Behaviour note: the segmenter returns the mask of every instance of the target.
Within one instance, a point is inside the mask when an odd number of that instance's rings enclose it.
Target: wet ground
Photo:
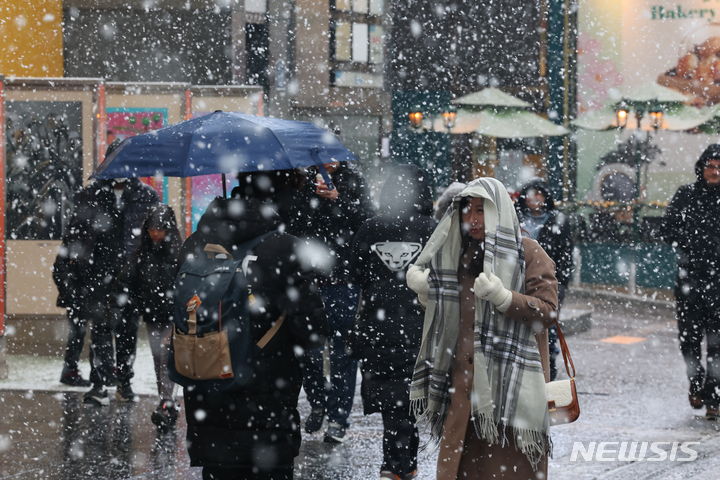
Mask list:
[[[568,338],[577,366],[582,415],[578,423],[552,428],[555,454],[550,464],[550,479],[717,479],[720,468],[720,426],[703,418],[703,411],[694,411],[687,405],[684,369],[678,350],[672,311],[665,308],[593,301],[593,329]],[[114,401],[107,408],[83,405],[81,392],[56,392],[0,390],[0,479],[201,479],[199,470],[190,468],[184,445],[184,422],[180,421],[175,431],[159,434],[148,418],[157,403],[153,397],[143,396],[137,404],[120,404]],[[300,480],[340,479],[361,480],[377,478],[381,456],[381,427],[379,415],[363,417],[357,397],[351,427],[345,445],[333,446],[322,443],[322,434],[306,435],[296,468],[296,478]],[[570,461],[574,441],[585,442],[659,441],[670,442],[695,441],[698,458],[692,462],[604,461]],[[421,453],[419,480],[434,479],[434,451]],[[301,415],[308,414],[308,405],[301,399]]]

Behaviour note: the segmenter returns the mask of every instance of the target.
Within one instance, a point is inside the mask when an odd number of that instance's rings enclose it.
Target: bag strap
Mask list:
[[[217,244],[207,243],[203,249],[203,250],[210,258],[214,258],[216,255],[220,254],[225,255],[230,259],[230,253],[221,245]]]
[[[245,242],[238,247],[238,252],[245,254],[249,254],[253,249],[269,236],[277,231],[277,229],[267,232]],[[227,256],[227,258],[235,258],[221,245],[217,244],[207,243],[203,249],[206,255],[210,258],[215,258],[218,254]],[[222,298],[218,305],[218,331],[222,331]],[[230,280],[224,289],[226,290],[230,288]],[[267,340],[269,341],[272,336]]]
[[[556,318],[554,325],[556,327],[557,335],[564,361],[566,372],[571,379],[575,377],[576,373],[575,367],[571,356],[570,351],[561,328],[559,323]]]
[[[285,320],[286,314],[284,311],[281,316],[277,319],[273,325],[263,336],[256,344],[260,349],[263,349],[275,335],[279,330]]]

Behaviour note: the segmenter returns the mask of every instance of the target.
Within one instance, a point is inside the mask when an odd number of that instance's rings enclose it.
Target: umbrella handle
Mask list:
[[[334,190],[335,188],[331,178],[319,156],[319,150],[314,148],[311,151],[311,155],[316,162],[316,165],[320,174],[323,178],[328,190]]]

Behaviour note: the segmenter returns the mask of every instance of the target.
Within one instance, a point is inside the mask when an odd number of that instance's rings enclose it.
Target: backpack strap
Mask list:
[[[215,258],[217,254],[226,255],[229,259],[230,253],[221,245],[217,244],[207,243],[203,249],[203,251],[207,254],[209,258]]]
[[[280,329],[284,321],[286,316],[286,312],[283,312],[273,325],[263,336],[256,344],[260,349],[264,348]]]

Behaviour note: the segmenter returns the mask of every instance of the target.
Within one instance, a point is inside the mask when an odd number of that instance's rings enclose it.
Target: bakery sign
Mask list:
[[[720,0],[690,0],[684,1],[672,0],[630,0],[623,2],[617,12],[621,12],[619,32],[621,48],[619,71],[624,87],[634,87],[654,82],[689,95],[697,105],[707,105],[720,103]]]
[[[696,19],[711,21],[718,17],[719,11],[714,8],[689,8],[685,5],[677,3],[673,5],[660,5],[656,4],[650,6],[650,15],[652,20],[673,20]],[[706,0],[702,3],[710,3],[710,0]]]

